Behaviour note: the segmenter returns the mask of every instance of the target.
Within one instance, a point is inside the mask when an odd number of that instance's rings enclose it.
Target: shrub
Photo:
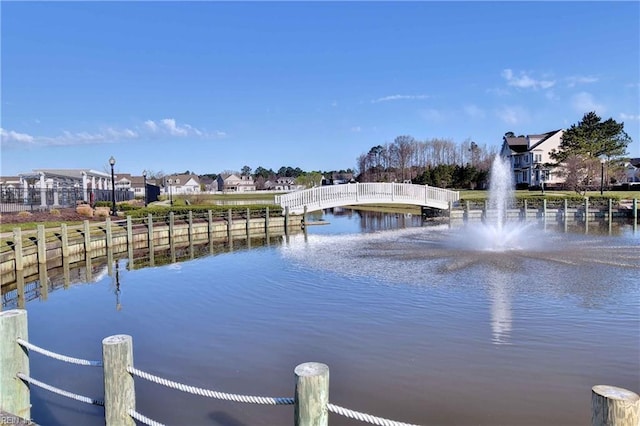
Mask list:
[[[53,216],[60,216],[61,214],[60,210],[56,209],[52,209],[48,212]]]
[[[24,217],[28,217],[32,216],[32,213],[28,211],[20,211],[17,215],[17,216],[22,218]]]

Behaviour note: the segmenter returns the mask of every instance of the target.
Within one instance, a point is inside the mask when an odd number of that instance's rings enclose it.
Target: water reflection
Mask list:
[[[491,324],[493,335],[493,344],[508,344],[510,335],[512,328],[512,320],[511,297],[509,286],[509,280],[507,275],[493,271],[490,275],[489,280],[490,282],[489,293],[491,301]]]

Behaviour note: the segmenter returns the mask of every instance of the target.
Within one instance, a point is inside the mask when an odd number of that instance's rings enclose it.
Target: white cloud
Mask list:
[[[351,131],[357,133],[361,132],[361,130],[362,130],[360,126],[355,126],[350,128]]]
[[[589,76],[571,76],[566,78],[568,87],[573,87],[577,85],[578,84],[588,84],[597,82],[599,80],[597,77]]]
[[[415,100],[426,99],[430,97],[427,95],[389,95],[391,96],[387,96],[372,100],[371,99],[371,103],[377,103],[390,101],[403,100]]]
[[[529,121],[529,114],[524,108],[517,106],[505,106],[496,111],[496,114],[501,120],[510,125],[519,125]]]
[[[74,132],[65,129],[58,136],[35,136],[10,130],[1,129],[2,142],[15,145],[28,143],[41,146],[73,145],[107,143],[112,143],[154,137],[175,137],[182,138],[186,137],[201,138],[222,138],[228,135],[224,131],[217,130],[212,134],[187,124],[179,124],[174,118],[167,118],[156,121],[148,119],[132,129],[109,127],[93,132],[84,131]]]
[[[33,143],[34,137],[28,134],[24,133],[19,133],[12,130],[8,131],[3,128],[0,128],[0,139],[2,143],[9,143],[28,144]]]
[[[593,95],[587,92],[580,92],[573,96],[571,102],[573,107],[577,112],[584,113],[588,112],[595,111],[601,114],[605,111],[605,107],[594,99]]]
[[[522,71],[516,76],[512,69],[504,69],[501,74],[504,79],[506,80],[508,85],[511,86],[523,89],[531,89],[535,90],[542,89],[547,89],[552,87],[555,85],[555,81],[549,80],[538,80],[533,78],[526,73]]]
[[[621,113],[619,117],[623,120],[636,121],[640,121],[640,113],[639,115],[635,115],[631,114]]]
[[[485,117],[486,116],[485,111],[480,108],[476,105],[470,104],[471,105],[466,105],[464,108],[464,112],[470,117],[474,119],[481,119]]]

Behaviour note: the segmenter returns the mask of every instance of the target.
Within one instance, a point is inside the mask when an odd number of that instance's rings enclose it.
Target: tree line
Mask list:
[[[441,187],[472,188],[483,187],[486,183],[492,160],[496,154],[496,150],[469,140],[457,143],[449,139],[432,139],[421,141],[411,136],[405,135],[396,137],[393,142],[374,146],[357,158],[357,168],[359,172],[357,179],[360,182],[405,182],[410,181],[414,183],[432,185]]]

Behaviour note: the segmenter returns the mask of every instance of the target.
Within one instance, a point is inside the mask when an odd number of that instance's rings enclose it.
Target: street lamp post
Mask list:
[[[143,175],[144,185],[144,205],[146,208],[148,203],[147,196],[147,185],[146,181],[147,175],[147,171],[145,170],[143,170],[142,175]]]
[[[170,205],[173,206],[172,191],[172,189],[173,179],[171,178],[168,179],[169,187],[170,201]]]
[[[601,164],[601,176],[600,189],[600,193],[601,197],[603,195],[604,183],[604,172],[605,158],[601,158],[600,160]]]
[[[112,155],[109,160],[109,163],[111,167],[111,171],[112,201],[112,214],[114,217],[117,213],[116,211],[115,190],[115,189],[114,166],[116,162],[115,158]]]

